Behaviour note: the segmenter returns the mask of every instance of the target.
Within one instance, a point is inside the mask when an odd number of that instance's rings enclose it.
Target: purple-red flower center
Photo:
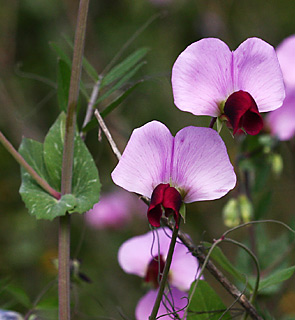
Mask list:
[[[256,103],[252,96],[247,92],[241,90],[236,92],[235,92],[229,96],[225,103],[224,109],[224,113],[227,117],[233,129],[233,134],[237,134],[238,130],[244,128],[245,132],[251,135],[255,135],[259,133],[263,127],[263,120],[260,114]]]
[[[151,260],[148,266],[144,281],[152,284],[154,288],[158,288],[162,277],[163,269],[164,271],[165,262],[161,254]]]
[[[160,220],[162,216],[163,210],[167,217],[173,214],[175,221],[177,227],[178,227],[180,214],[179,213],[180,208],[182,203],[182,199],[180,193],[173,187],[168,184],[159,184],[154,190],[152,194],[151,199],[150,205],[147,213],[149,222],[152,226],[156,227],[160,227]]]

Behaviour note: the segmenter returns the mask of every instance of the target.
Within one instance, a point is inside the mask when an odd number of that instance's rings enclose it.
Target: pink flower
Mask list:
[[[99,202],[94,205],[93,209],[89,210],[85,215],[85,218],[88,225],[94,228],[99,229],[111,228],[115,229],[122,228],[131,220],[132,214],[136,214],[139,216],[144,215],[141,213],[145,212],[145,206],[136,196],[129,193],[123,190],[118,188],[118,190],[107,194],[103,194]]]
[[[295,35],[292,35],[287,38],[283,40],[281,44],[277,47],[276,51],[277,55],[283,75],[284,82],[286,86],[287,87],[291,87],[295,88]]]
[[[295,134],[295,35],[292,35],[284,40],[277,48],[276,50],[279,62],[280,63],[286,88],[286,97],[281,108],[270,113],[267,118],[267,122],[272,134],[278,137],[279,140],[288,140],[292,138]]]
[[[281,106],[285,96],[283,80],[277,57],[273,47],[262,40],[257,38],[250,38],[243,42],[235,51],[231,51],[225,43],[218,39],[212,38],[207,38],[196,42],[187,47],[178,57],[172,69],[172,85],[175,105],[181,110],[190,112],[196,115],[207,115],[228,120],[235,134],[241,127],[250,135],[258,134],[264,125],[260,113],[277,109]]]
[[[160,278],[160,273],[162,272],[168,252],[172,232],[167,228],[151,231],[143,235],[131,238],[122,244],[118,253],[118,260],[121,267],[126,273],[138,275],[151,285],[152,289],[140,300],[136,308],[136,320],[146,320],[150,314],[158,291],[157,290]],[[171,266],[168,277],[169,287],[165,290],[166,295],[163,299],[158,314],[158,316],[182,309],[187,305],[187,293],[184,292],[189,290],[191,284],[197,276],[199,266],[197,260],[192,255],[188,253],[187,248],[181,243],[176,243]],[[181,318],[183,315],[183,311],[179,311],[178,314]],[[168,315],[162,319],[171,319]]]
[[[181,320],[184,314],[184,310],[188,303],[188,294],[172,286],[171,285],[170,289],[166,289],[165,294],[159,308],[157,317],[161,316],[160,320],[161,319],[165,320],[169,320],[173,319],[173,312],[177,314]],[[136,320],[148,320],[157,296],[158,290],[154,289],[155,290],[149,290],[139,301],[137,305],[135,310]]]
[[[149,223],[156,227],[160,226],[160,220],[163,207],[166,216],[173,214],[177,224],[179,217],[179,209],[182,202],[188,203],[196,201],[217,199],[223,196],[236,185],[236,176],[228,157],[225,145],[216,131],[210,128],[186,127],[181,130],[173,137],[167,127],[160,122],[152,121],[141,127],[134,130],[118,164],[112,173],[112,178],[115,183],[125,189],[151,198],[151,202],[148,212]]]

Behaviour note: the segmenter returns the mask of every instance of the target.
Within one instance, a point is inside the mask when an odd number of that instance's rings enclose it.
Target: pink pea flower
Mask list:
[[[181,110],[190,112],[196,115],[206,115],[227,120],[235,135],[241,127],[250,135],[258,134],[263,126],[263,120],[259,112],[273,111],[281,106],[285,96],[283,78],[274,48],[259,38],[250,38],[243,42],[235,51],[231,51],[225,43],[215,38],[205,38],[190,45],[179,55],[172,69],[172,85],[175,105]]]
[[[133,213],[140,217],[145,211],[145,204],[130,193],[118,188],[118,190],[108,193],[102,195],[100,201],[94,205],[93,209],[89,210],[85,215],[86,223],[91,227],[97,229],[119,229],[125,227],[127,223],[131,220]]]
[[[160,277],[163,270],[169,247],[172,231],[166,227],[153,232],[151,231],[143,235],[134,237],[128,240],[121,245],[118,254],[118,260],[120,265],[125,272],[130,274],[134,274],[144,279],[152,288],[139,302],[136,308],[136,320],[147,320],[150,314],[157,295]],[[187,248],[181,243],[176,243],[174,251],[173,258],[168,276],[169,288],[167,287],[165,291],[165,295],[162,300],[158,315],[164,315],[171,312],[176,312],[182,318],[184,310],[181,310],[187,306],[187,292],[191,284],[198,275],[199,266],[196,258],[189,254]],[[162,319],[172,319],[168,315]]]
[[[286,87],[295,88],[295,35],[291,35],[282,41],[282,42],[276,49],[277,56],[279,61],[280,65],[283,75],[284,82],[286,86]]]
[[[189,203],[196,201],[217,199],[223,196],[235,186],[236,178],[233,168],[229,160],[224,143],[216,131],[210,128],[188,127],[181,129],[174,138],[165,125],[157,121],[152,121],[141,127],[134,130],[118,164],[112,173],[112,178],[115,183],[125,189],[151,198],[150,205],[148,209],[148,219],[150,224],[155,227],[159,227],[163,209],[166,216],[173,215],[177,225],[179,219],[179,212],[182,202]]]
[[[272,134],[278,137],[278,139],[283,141],[291,139],[295,134],[295,35],[292,35],[284,40],[277,48],[276,50],[279,62],[281,67],[286,88],[286,97],[281,108],[270,113],[267,118],[267,123],[270,130]]]

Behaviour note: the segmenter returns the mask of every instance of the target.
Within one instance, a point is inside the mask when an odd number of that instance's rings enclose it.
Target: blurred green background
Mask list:
[[[183,127],[189,125],[208,126],[210,119],[206,117],[197,117],[180,111],[174,106],[170,80],[171,68],[178,55],[191,43],[205,37],[218,37],[227,43],[233,50],[248,37],[259,37],[276,47],[285,37],[295,33],[294,0],[269,1],[255,0],[164,0],[160,1],[138,0],[123,0],[101,1],[90,1],[85,51],[85,55],[98,72],[102,72],[115,55],[138,30],[149,20],[148,25],[125,50],[119,62],[139,47],[148,47],[150,51],[146,57],[146,63],[132,80],[146,80],[105,120],[122,152],[133,129],[155,119],[165,123],[174,134]],[[71,51],[64,38],[73,38],[78,1],[68,0],[59,1],[55,0],[1,0],[0,16],[0,129],[17,148],[23,135],[41,142],[59,113],[56,94],[57,56],[49,46],[49,42],[56,42],[71,56]],[[82,216],[75,215],[72,220],[72,256],[81,260],[81,269],[93,282],[73,285],[73,319],[120,319],[120,309],[130,319],[134,318],[134,309],[138,300],[145,292],[136,276],[124,274],[117,262],[117,249],[127,238],[149,231],[147,221],[142,219],[135,219],[121,230],[96,230],[85,225]],[[52,261],[56,256],[58,222],[37,221],[27,213],[18,193],[20,182],[20,170],[10,155],[0,145],[0,281],[7,278],[14,285],[24,290],[33,302],[56,276],[56,271]],[[284,160],[284,170],[278,178],[261,169],[268,179],[262,179],[263,196],[267,190],[272,199],[260,217],[292,223],[295,200],[294,145],[293,141],[280,144],[278,149]],[[222,208],[228,199],[238,193],[237,188],[224,198],[213,202],[204,202],[187,206],[187,224],[182,228],[190,234],[195,243],[219,237],[226,229],[222,220]],[[98,142],[96,129],[89,132],[86,142],[98,166],[104,192],[113,189],[110,174],[117,161],[104,137]],[[269,300],[269,311],[279,319],[288,314],[295,315],[294,278]],[[0,308],[11,308],[25,314],[29,309],[11,294],[0,289]],[[226,129],[221,134],[227,144],[232,162],[235,162],[238,142],[233,140]],[[57,288],[54,283],[43,299],[54,308]],[[285,231],[281,228],[266,227],[267,231],[274,240]],[[86,103],[85,99],[80,100],[79,125],[83,121]],[[225,250],[234,261],[236,250],[226,246]],[[51,319],[57,318],[53,310],[40,317]],[[83,74],[90,93],[93,83]],[[247,230],[238,234],[239,239],[247,238]],[[224,291],[217,284],[216,289],[224,295]]]

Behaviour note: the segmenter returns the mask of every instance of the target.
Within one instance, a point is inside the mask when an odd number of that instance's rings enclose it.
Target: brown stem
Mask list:
[[[213,263],[210,259],[205,267],[225,289],[237,300],[249,315],[255,320],[264,320],[257,312],[254,306],[250,302],[245,295],[240,292],[223,274]],[[201,264],[205,262],[206,256],[203,250],[203,246],[195,246],[191,240],[183,233],[179,230],[178,237],[188,249],[191,253],[194,256],[198,259]],[[172,231],[173,225],[168,219],[163,217],[162,220]]]
[[[79,87],[81,74],[86,28],[89,0],[80,0],[75,37],[70,85],[66,123],[63,156],[61,189],[62,195],[71,193],[72,189],[72,173],[74,149],[74,140],[76,124],[76,111],[79,93]],[[59,268],[58,277],[59,283],[58,287],[59,293],[59,320],[70,320],[70,215],[68,214],[59,218]]]
[[[24,168],[39,185],[46,191],[51,195],[58,200],[62,197],[61,196],[60,193],[51,187],[44,179],[40,177],[36,171],[32,168],[20,154],[12,145],[0,131],[0,141],[2,144],[6,149],[20,165]]]

